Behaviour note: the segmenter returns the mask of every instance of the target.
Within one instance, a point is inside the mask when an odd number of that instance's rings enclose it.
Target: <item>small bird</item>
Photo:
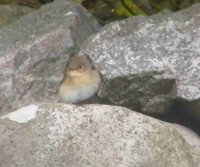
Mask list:
[[[88,99],[94,95],[98,90],[100,85],[101,79],[100,74],[97,69],[93,66],[93,64],[90,59],[87,55],[83,55],[77,56],[79,55],[74,55],[68,61],[66,69],[64,73],[64,77],[59,88],[59,97],[61,102],[68,103],[78,103]]]

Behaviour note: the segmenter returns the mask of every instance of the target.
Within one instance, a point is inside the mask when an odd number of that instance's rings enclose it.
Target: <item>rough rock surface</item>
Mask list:
[[[0,31],[0,106],[0,111],[5,111],[10,110],[14,106],[15,108],[22,105],[36,101],[41,102],[55,100],[57,87],[62,78],[63,70],[65,67],[66,62],[68,58],[74,51],[78,49],[82,42],[90,35],[98,31],[100,27],[96,21],[91,17],[85,9],[69,1],[61,0],[44,6],[40,9],[22,18],[18,21],[4,27]]]
[[[0,28],[15,21],[16,20],[17,20],[21,17],[25,15],[34,11],[35,11],[35,9],[23,6],[15,5],[0,5]]]
[[[165,123],[125,108],[112,106],[100,105],[85,105],[81,106],[58,104],[40,104],[29,106],[6,116],[0,118],[0,166],[13,167],[19,166],[22,167],[39,167],[43,166],[54,167],[89,167],[93,166],[98,167],[159,167],[163,166],[174,167],[196,167],[198,161],[192,153],[191,147],[175,129]]]
[[[200,4],[196,4],[190,8],[176,13],[164,15],[160,14],[148,17],[132,17],[128,19],[114,22],[101,29],[101,31],[92,37],[84,44],[80,53],[86,53],[90,55],[92,59],[98,66],[106,80],[105,85],[99,95],[108,99],[113,104],[118,104],[134,108],[143,112],[149,112],[154,113],[166,111],[165,108],[167,108],[170,100],[169,99],[176,97],[194,101],[200,99],[200,46]],[[198,113],[200,110],[198,107]]]
[[[199,158],[199,162],[198,167],[200,167],[200,155],[199,157],[200,153],[200,138],[195,132],[190,129],[179,124],[169,124],[172,126],[183,136],[187,143],[191,145],[194,157],[195,155],[198,160]]]

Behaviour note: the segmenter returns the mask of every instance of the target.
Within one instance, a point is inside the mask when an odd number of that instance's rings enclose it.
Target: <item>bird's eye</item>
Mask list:
[[[83,65],[82,67],[80,64],[79,69],[83,69]]]

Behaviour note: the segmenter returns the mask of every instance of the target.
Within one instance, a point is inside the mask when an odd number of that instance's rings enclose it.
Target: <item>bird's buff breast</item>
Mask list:
[[[59,93],[60,99],[62,102],[69,103],[77,103],[81,101],[89,99],[89,98],[95,94],[99,87],[100,83],[100,76],[97,72],[93,72],[92,74],[83,75],[79,75],[79,76],[72,79],[68,78],[62,83],[59,89]]]

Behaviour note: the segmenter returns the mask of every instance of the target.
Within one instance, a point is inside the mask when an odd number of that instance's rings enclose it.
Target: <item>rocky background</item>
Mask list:
[[[43,166],[50,167],[133,167],[200,167],[200,75],[200,14],[200,3],[189,8],[175,13],[167,14],[159,14],[147,17],[139,16],[113,22],[103,27],[90,15],[88,11],[74,2],[63,0],[57,0],[38,9],[13,10],[16,17],[10,17],[4,21],[0,22],[0,143],[0,167],[39,167]],[[85,105],[70,105],[57,103],[57,91],[68,58],[75,53],[80,54],[87,53],[102,74],[103,80],[101,88],[95,98],[85,103],[94,103]]]

